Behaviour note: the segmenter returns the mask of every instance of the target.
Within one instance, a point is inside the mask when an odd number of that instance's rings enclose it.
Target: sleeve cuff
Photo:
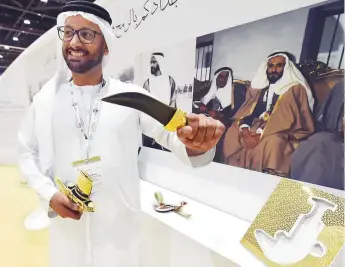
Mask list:
[[[202,167],[207,165],[213,161],[215,155],[216,149],[215,147],[210,150],[206,152],[203,154],[196,156],[190,156],[189,159],[190,162],[193,167]]]
[[[41,201],[46,213],[49,218],[53,218],[57,217],[57,213],[50,207],[50,201],[51,199],[58,190],[58,189],[51,185],[45,185],[41,187],[37,190],[40,200]]]
[[[263,129],[259,128],[258,128],[256,132],[258,134],[262,135],[263,133]]]
[[[37,192],[41,195],[44,200],[50,202],[51,199],[55,193],[59,191],[55,186],[49,185],[42,185],[44,186],[40,186],[37,190]]]

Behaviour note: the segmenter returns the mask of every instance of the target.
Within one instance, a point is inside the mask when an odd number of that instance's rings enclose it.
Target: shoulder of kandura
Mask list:
[[[302,92],[304,92],[302,91],[307,89],[300,83],[295,83],[297,84],[292,85],[288,91],[289,91],[295,94],[300,94]]]
[[[56,90],[56,76],[55,76],[50,79],[44,84],[43,85],[39,92],[37,92],[33,98],[33,104],[35,104],[38,102],[43,101],[45,102],[49,97],[54,95]]]

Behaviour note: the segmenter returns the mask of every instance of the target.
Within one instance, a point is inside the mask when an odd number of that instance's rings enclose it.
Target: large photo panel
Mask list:
[[[329,1],[321,5],[303,8],[247,24],[198,37],[196,41],[193,98],[192,111],[219,119],[226,125],[226,131],[217,148],[216,162],[338,189],[344,190],[344,133],[343,129],[344,117],[344,41],[344,1]]]

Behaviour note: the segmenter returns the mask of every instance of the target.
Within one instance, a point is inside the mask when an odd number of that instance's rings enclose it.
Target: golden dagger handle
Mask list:
[[[173,132],[177,130],[177,129],[186,125],[187,123],[187,117],[186,119],[187,113],[180,109],[177,109],[174,115],[169,122],[164,128],[168,131]]]

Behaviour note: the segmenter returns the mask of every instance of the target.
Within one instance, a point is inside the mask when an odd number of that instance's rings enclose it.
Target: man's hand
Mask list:
[[[60,192],[56,192],[53,196],[50,201],[50,206],[57,214],[63,218],[70,218],[75,220],[79,220],[80,219],[82,214],[79,210],[79,206],[67,197],[67,196]]]
[[[187,126],[182,127],[177,130],[177,135],[180,141],[186,146],[187,150],[189,156],[193,156],[202,154],[212,149],[219,141],[225,129],[224,125],[219,121],[201,114],[197,115],[192,113],[187,116]]]
[[[244,146],[245,148],[249,148],[249,149],[253,148],[259,143],[261,135],[259,134],[250,132],[248,128],[242,128],[242,132],[241,137],[243,138]]]

